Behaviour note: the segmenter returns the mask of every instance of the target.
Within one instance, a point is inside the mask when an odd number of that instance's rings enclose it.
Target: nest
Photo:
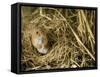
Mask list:
[[[53,69],[70,68],[89,67],[94,67],[95,65],[95,26],[95,11],[93,10],[89,10],[71,9],[67,9],[42,7],[34,8],[36,7],[22,7],[21,10],[22,21],[21,32],[21,42],[22,46],[21,57],[21,70],[24,71],[34,70]],[[30,34],[34,27],[42,27],[47,34],[49,41],[49,50],[47,54],[43,55],[37,52],[37,49],[33,47],[30,39],[31,35]]]

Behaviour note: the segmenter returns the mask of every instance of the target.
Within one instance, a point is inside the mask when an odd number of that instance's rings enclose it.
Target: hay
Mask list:
[[[95,26],[95,11],[93,10],[70,9],[52,8],[44,7],[35,8],[33,7],[22,7],[21,10],[22,19],[21,36],[22,47],[21,58],[21,70],[26,71],[33,70],[50,69],[69,68],[88,67],[94,67],[95,65]],[[43,27],[44,31],[47,33],[49,41],[49,51],[46,55],[42,55],[37,52],[36,48],[33,47],[31,43],[31,32],[34,28],[35,27],[39,26],[37,27]]]

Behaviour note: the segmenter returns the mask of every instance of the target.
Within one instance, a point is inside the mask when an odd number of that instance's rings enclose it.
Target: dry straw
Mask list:
[[[52,69],[61,68],[69,68],[88,67],[93,67],[95,64],[95,25],[95,11],[93,10],[89,10],[71,9],[51,8],[45,7],[34,8],[30,7],[22,7],[21,13],[22,15],[22,32],[21,30],[22,37],[21,41],[22,43],[21,62],[22,70],[26,71],[31,70]],[[33,47],[30,40],[31,36],[30,34],[34,27],[38,27],[36,26],[42,27],[47,34],[48,36],[50,46],[49,47],[49,51],[46,55],[42,55],[37,52],[36,48]]]

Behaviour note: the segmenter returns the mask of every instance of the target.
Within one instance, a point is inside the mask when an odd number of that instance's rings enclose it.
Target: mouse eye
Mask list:
[[[36,34],[40,33],[38,32],[37,30]]]

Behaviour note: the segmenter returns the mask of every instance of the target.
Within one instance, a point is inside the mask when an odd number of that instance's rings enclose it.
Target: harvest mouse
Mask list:
[[[48,51],[48,40],[47,35],[43,30],[42,28],[38,27],[36,28],[34,28],[31,34],[32,34],[32,39],[31,37],[32,44],[38,51],[38,52],[42,54],[46,54]]]

